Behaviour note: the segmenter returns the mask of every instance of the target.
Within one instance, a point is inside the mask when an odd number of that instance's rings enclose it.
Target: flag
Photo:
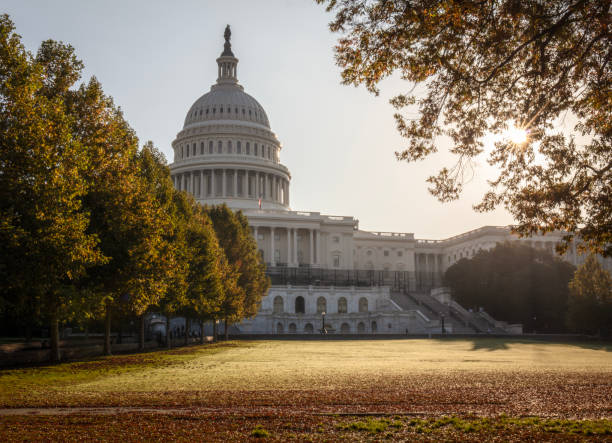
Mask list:
[[[259,207],[260,210],[262,206],[262,200],[260,197],[258,201]]]

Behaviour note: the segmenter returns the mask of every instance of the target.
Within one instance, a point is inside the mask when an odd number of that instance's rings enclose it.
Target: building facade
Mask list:
[[[318,212],[292,210],[290,204],[291,173],[281,162],[282,145],[272,130],[264,108],[238,83],[238,60],[231,50],[229,26],[225,34],[224,50],[218,60],[218,78],[209,91],[196,100],[187,113],[183,127],[172,144],[174,156],[170,169],[175,188],[191,193],[199,203],[211,205],[225,203],[234,210],[241,210],[248,218],[273,284],[256,317],[239,325],[239,331],[247,333],[311,333],[323,328],[322,312],[327,313],[326,330],[344,333],[423,332],[439,331],[444,321],[444,311],[450,317],[461,317],[461,307],[451,309],[448,303],[432,297],[425,299],[432,289],[441,286],[443,271],[462,258],[470,258],[480,250],[492,249],[499,242],[518,241],[555,252],[555,246],[561,241],[562,232],[517,240],[507,227],[487,226],[444,240],[416,239],[412,233],[371,232],[360,230],[358,220],[351,216],[324,215]],[[445,331],[462,331],[471,320],[446,319]],[[577,266],[584,260],[573,245],[563,257]],[[605,267],[612,269],[611,260],[605,260]],[[496,327],[491,320],[487,328]]]

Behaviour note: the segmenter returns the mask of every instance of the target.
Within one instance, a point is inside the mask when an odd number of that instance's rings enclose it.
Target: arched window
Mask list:
[[[205,150],[204,142],[201,142],[200,151],[200,155],[203,155]]]
[[[196,155],[197,145],[198,144],[194,143],[192,149],[192,153],[194,157]]]
[[[257,156],[258,156],[258,146],[255,142],[254,147],[254,155]]]
[[[277,296],[274,298],[273,305],[273,313],[283,313],[284,311],[284,304],[283,299],[281,296]]]
[[[304,328],[304,332],[307,333],[312,333],[314,332],[314,328],[312,324],[311,323],[307,323]]]
[[[377,332],[377,325],[376,321],[372,321],[371,326],[371,330],[374,334],[375,333]]]
[[[368,306],[368,302],[367,298],[363,297],[362,296],[359,300],[359,312],[368,312],[369,310]]]
[[[189,147],[188,143],[185,147],[186,158],[187,157],[189,157]]]
[[[364,333],[365,331],[365,324],[363,322],[359,322],[357,328],[358,333]]]
[[[276,330],[277,334],[281,334],[284,333],[284,329],[283,324],[279,322],[278,324],[277,322],[277,326]]]
[[[295,300],[295,313],[301,313],[301,314],[305,313],[305,302],[303,297],[302,296],[298,296]]]
[[[227,146],[227,153],[232,153],[232,142],[230,141],[228,141]]]
[[[213,154],[213,141],[209,141],[209,154]]]
[[[239,140],[237,143],[237,154],[241,154],[242,152],[241,143]]]
[[[297,327],[295,323],[290,323],[289,328],[289,333],[296,333],[297,331]]]
[[[218,141],[218,153],[222,153],[223,149],[222,146],[222,142],[220,141]]]
[[[348,323],[342,323],[341,325],[340,332],[345,334],[350,332],[350,327]]]
[[[338,313],[347,313],[347,301],[345,297],[340,297],[338,300]]]
[[[322,296],[317,299],[317,313],[319,313],[319,314],[327,311],[327,306],[325,297]]]
[[[250,144],[248,141],[246,144],[246,154],[249,155],[250,155]]]

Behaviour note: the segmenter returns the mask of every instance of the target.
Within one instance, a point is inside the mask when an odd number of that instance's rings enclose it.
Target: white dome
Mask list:
[[[228,25],[224,33],[225,41],[223,54],[217,58],[218,76],[216,83],[211,86],[210,91],[197,99],[190,108],[185,119],[183,128],[172,143],[175,161],[170,165],[171,176],[177,188],[191,193],[199,203],[212,205],[226,203],[232,209],[259,209],[289,211],[289,191],[291,176],[287,167],[280,163],[281,144],[271,129],[267,116],[262,106],[250,95],[245,93],[237,78],[237,59],[232,52],[230,41],[231,32]]]
[[[232,120],[247,121],[265,126],[265,128],[270,129],[269,120],[263,108],[256,99],[244,92],[241,86],[236,84],[216,84],[211,87],[211,91],[200,97],[191,107],[185,119],[184,128],[186,128],[192,124],[205,121],[218,120]]]

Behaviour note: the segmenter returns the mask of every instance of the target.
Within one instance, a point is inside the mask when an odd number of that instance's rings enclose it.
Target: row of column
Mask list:
[[[311,229],[280,227],[268,227],[256,226],[252,228],[254,236],[257,241],[259,246],[263,246],[259,238],[259,234],[263,230],[268,231],[269,235],[268,243],[269,247],[268,253],[269,257],[264,256],[264,260],[269,263],[272,267],[277,265],[276,256],[276,246],[275,233],[280,232],[285,233],[286,247],[286,262],[283,262],[279,248],[279,258],[281,263],[285,263],[292,268],[301,264],[307,264],[311,266],[320,266],[320,231],[317,229]],[[298,250],[302,251],[306,248],[299,249],[298,240],[298,230],[304,232],[308,232],[308,261],[305,261],[303,255],[300,263]]]
[[[279,175],[243,169],[202,169],[173,175],[172,178],[177,189],[189,192],[197,198],[213,197],[249,197],[272,201],[289,206],[289,181],[283,177]]]

